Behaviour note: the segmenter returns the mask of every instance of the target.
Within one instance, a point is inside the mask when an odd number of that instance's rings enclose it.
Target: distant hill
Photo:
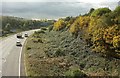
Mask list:
[[[2,21],[2,31],[3,35],[7,35],[6,34],[18,32],[27,30],[40,28],[41,26],[45,26],[52,25],[54,22],[54,20],[32,20],[18,17],[8,16],[0,16],[0,20]]]

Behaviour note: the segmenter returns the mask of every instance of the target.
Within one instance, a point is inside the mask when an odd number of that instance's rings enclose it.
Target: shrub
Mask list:
[[[48,29],[45,27],[41,27],[42,28],[40,29],[44,31]]]
[[[117,15],[120,15],[120,6],[117,6],[114,11]]]
[[[38,42],[43,43],[43,42],[40,37],[38,40]]]
[[[39,33],[45,33],[45,31],[41,30],[39,31],[37,32]]]
[[[35,43],[39,43],[37,42],[43,43],[43,42],[41,38],[34,38],[33,41]]]
[[[31,48],[32,47],[27,47],[27,50],[30,50]]]
[[[55,54],[54,52],[55,56],[58,56],[56,57],[60,56],[64,56],[65,54],[59,47],[55,52]]]
[[[49,33],[53,28],[53,26],[52,25],[48,27]]]
[[[76,78],[85,77],[86,76],[83,72],[82,73],[80,69],[76,68],[73,68],[65,72],[65,76],[72,78]]]

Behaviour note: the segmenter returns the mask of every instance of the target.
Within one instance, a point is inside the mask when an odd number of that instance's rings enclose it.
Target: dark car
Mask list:
[[[25,33],[25,37],[28,37],[28,35],[29,34]]]

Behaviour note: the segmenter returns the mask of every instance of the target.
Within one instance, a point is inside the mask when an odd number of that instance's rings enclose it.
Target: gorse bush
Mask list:
[[[70,27],[69,30],[69,32],[73,34],[74,35],[78,35],[78,32],[85,28],[85,27],[89,26],[90,17],[88,16],[82,16],[78,17]]]
[[[73,35],[78,34],[79,29],[79,25],[78,25],[74,23],[71,25],[69,32],[70,30],[70,33],[75,34]]]
[[[57,22],[55,22],[53,26],[53,30],[59,31],[60,30],[64,28],[69,28],[72,23],[74,22],[75,18],[73,17],[67,17],[64,19],[60,18]]]
[[[54,28],[53,29],[58,31],[59,30],[60,30],[65,27],[65,23],[64,23],[63,19],[59,19],[58,21],[54,23]]]
[[[113,46],[116,48],[120,49],[120,35],[116,36],[113,38]]]

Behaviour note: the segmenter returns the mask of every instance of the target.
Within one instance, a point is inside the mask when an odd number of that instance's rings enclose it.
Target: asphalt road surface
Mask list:
[[[0,77],[3,76],[20,76],[21,67],[20,69],[21,65],[20,67],[21,63],[20,65],[21,61],[21,55],[23,46],[22,48],[22,46],[20,47],[21,46],[16,46],[16,41],[18,41],[19,40],[22,44],[23,45],[26,39],[26,37],[22,38],[24,39],[19,39],[16,37],[16,33],[15,35],[12,35],[8,37],[1,39],[0,40],[0,60],[1,58],[0,63],[0,68],[1,66],[0,71]],[[38,30],[33,30],[22,32],[23,36],[25,33],[28,33],[28,35],[31,35],[33,32],[39,30],[37,29]]]

